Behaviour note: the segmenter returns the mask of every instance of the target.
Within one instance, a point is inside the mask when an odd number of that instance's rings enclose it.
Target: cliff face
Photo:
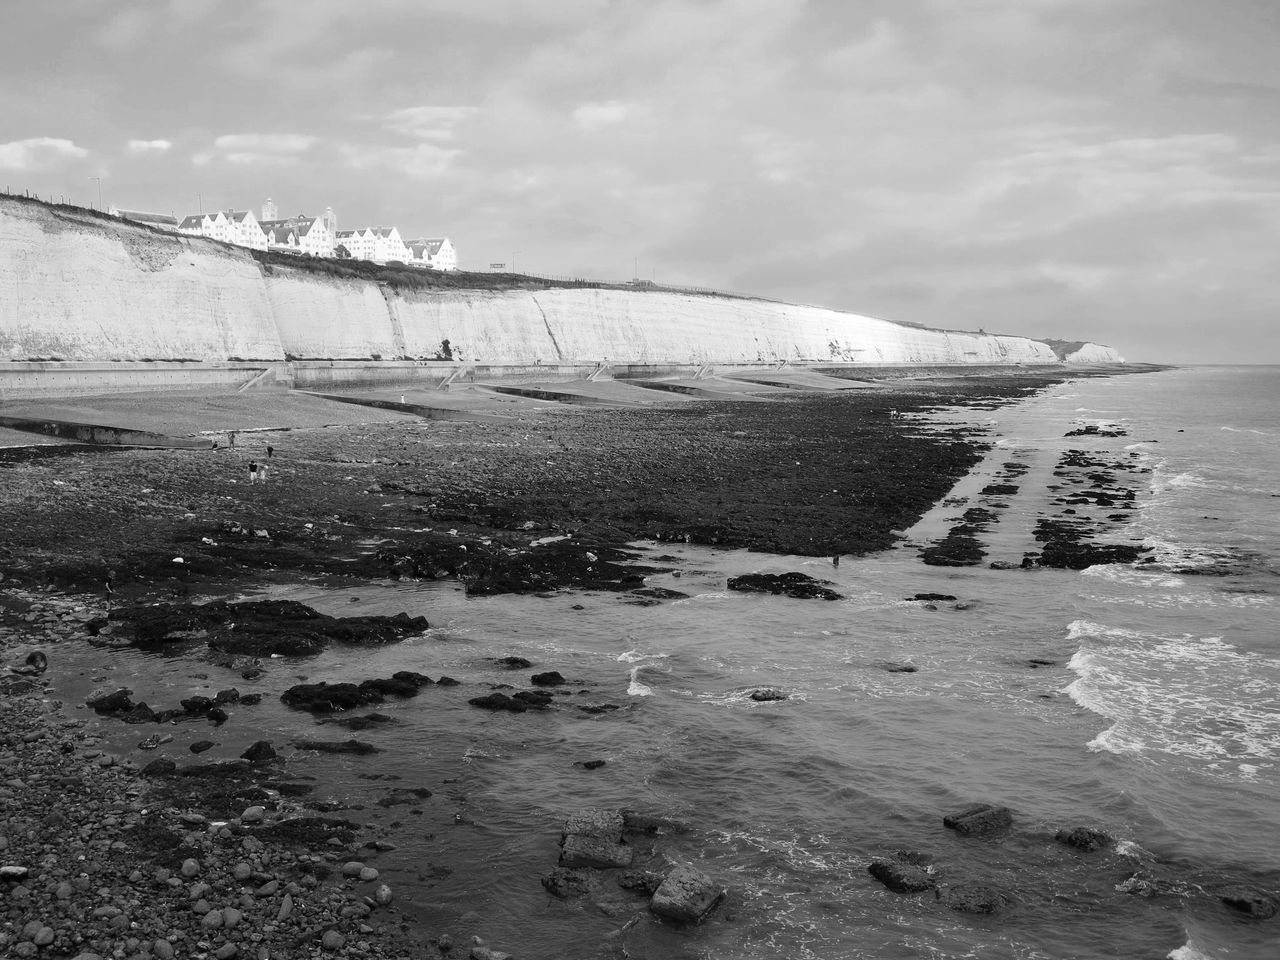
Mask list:
[[[1026,338],[928,330],[826,309],[776,303],[625,289],[437,290],[400,292],[367,280],[337,279],[286,265],[265,270],[245,252],[203,240],[167,235],[65,209],[0,198],[0,360],[232,360],[437,358],[500,364],[610,361],[618,363],[765,363],[791,361],[890,363],[984,363],[1121,362],[1112,349],[1087,343],[1062,358],[1048,344]]]

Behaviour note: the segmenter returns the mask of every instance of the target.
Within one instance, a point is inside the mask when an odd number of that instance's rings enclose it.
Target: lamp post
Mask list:
[[[202,197],[200,193],[197,193],[198,207],[198,212],[202,215],[203,211],[202,208]]]
[[[101,177],[90,177],[87,179],[97,182],[98,192],[98,207],[101,208],[102,204],[101,181]]]

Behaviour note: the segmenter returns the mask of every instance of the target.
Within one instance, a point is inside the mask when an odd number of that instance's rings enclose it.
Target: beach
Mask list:
[[[1054,376],[902,382],[889,389],[648,407],[545,407],[492,421],[436,420],[294,397],[100,400],[103,416],[140,404],[174,433],[219,440],[211,451],[62,449],[0,453],[4,655],[11,668],[42,652],[49,665],[6,678],[4,863],[28,872],[3,886],[5,956],[202,956],[720,956],[794,947],[794,956],[855,956],[846,945],[805,946],[786,915],[822,909],[807,863],[832,862],[815,826],[800,845],[761,831],[779,802],[817,810],[859,795],[833,790],[826,699],[803,661],[833,655],[867,685],[858,700],[901,696],[951,677],[980,691],[979,724],[1006,680],[1030,723],[1061,708],[1021,677],[1062,671],[1063,658],[996,582],[1053,595],[1077,572],[986,569],[1021,554],[1001,547],[1018,479],[1099,474],[1094,463],[1008,450],[989,420],[1072,389]],[[837,872],[875,888],[866,867],[920,841],[880,806],[900,789],[919,792],[940,815],[992,800],[1009,802],[1020,818],[1046,804],[1035,789],[1000,797],[983,779],[1014,782],[1038,765],[966,738],[972,757],[942,793],[912,756],[914,715],[890,715],[900,734],[865,786],[876,829]],[[1088,859],[1061,864],[1033,840],[1053,816],[1037,811],[1031,835],[1015,824],[1012,841],[939,853],[928,884],[949,916],[985,916],[1012,902],[1013,928],[1041,909],[1018,870],[1095,884]],[[623,840],[639,877],[620,887],[609,868],[564,866],[565,825],[584,808],[630,810]],[[700,925],[662,920],[647,907],[652,886],[679,863],[695,863],[728,892]],[[1007,648],[994,673],[947,661],[945,638],[1001,623],[1032,636]],[[1113,466],[1062,512],[1116,514],[1145,479]],[[844,919],[822,935],[841,945],[855,934],[894,957],[893,934]],[[942,499],[968,483],[988,518],[948,517]],[[722,609],[731,632],[762,633],[749,659],[717,640]],[[841,641],[859,620],[884,625],[875,653]],[[944,545],[956,527],[992,553],[972,563]],[[676,775],[715,795],[725,788],[723,816],[686,798]],[[725,576],[765,575],[761,600],[724,590]],[[962,882],[977,849],[998,857],[984,886]],[[1093,922],[1122,924],[1132,898],[1115,893]],[[1067,782],[1052,787],[1062,829],[1076,828]],[[652,739],[700,701],[688,738]],[[959,938],[921,901],[915,924]],[[738,790],[749,756],[768,795]],[[903,533],[915,527],[924,564],[904,554]],[[1044,718],[1070,741],[1083,722]],[[266,482],[249,482],[249,463],[269,465]],[[939,701],[943,724],[971,722]],[[1229,863],[1213,867],[1219,887],[1235,876]],[[807,653],[786,650],[787,623]],[[632,744],[631,723],[650,732]]]

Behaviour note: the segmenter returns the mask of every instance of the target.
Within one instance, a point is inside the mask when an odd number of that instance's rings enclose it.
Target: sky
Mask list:
[[[522,272],[703,286],[941,327],[1108,343],[1136,361],[1280,363],[1280,3],[1273,0],[479,0],[7,0],[0,11],[0,186],[69,202],[175,213],[259,207],[269,195],[284,216],[334,208],[340,229],[395,224],[406,237],[450,236],[465,270],[501,262]]]

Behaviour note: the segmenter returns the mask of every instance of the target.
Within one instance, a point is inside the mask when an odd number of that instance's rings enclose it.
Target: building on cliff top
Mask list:
[[[178,229],[179,223],[175,216],[141,211],[125,210],[112,205],[108,211],[109,215],[161,229],[173,231]]]
[[[456,251],[450,239],[445,238],[422,238],[405,241],[410,254],[407,262],[411,265],[445,271],[457,270],[457,258]]]

